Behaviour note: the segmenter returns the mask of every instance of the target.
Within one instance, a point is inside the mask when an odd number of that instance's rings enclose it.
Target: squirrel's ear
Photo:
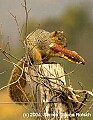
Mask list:
[[[57,35],[57,31],[55,31],[51,33],[51,37],[55,37]]]

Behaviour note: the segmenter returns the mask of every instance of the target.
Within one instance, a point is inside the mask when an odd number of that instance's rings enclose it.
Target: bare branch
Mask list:
[[[10,54],[10,46],[9,41],[6,43],[5,50],[6,52],[7,46]],[[9,37],[7,38],[9,39]]]
[[[28,14],[31,10],[31,7],[28,11]]]
[[[22,70],[22,72],[20,76],[19,76],[17,80],[5,86],[0,88],[0,91],[10,86],[11,85],[12,85],[18,82],[22,76],[23,72],[23,69],[19,66],[13,62],[6,60],[7,62],[11,63],[15,66]]]
[[[0,75],[4,74],[6,71],[4,71],[0,73]]]
[[[20,37],[21,35],[21,33],[18,21],[16,16],[14,15],[10,12],[10,14],[14,19],[17,25],[18,30]]]
[[[14,19],[16,23],[18,31],[20,37],[19,38],[21,39],[19,39],[23,44],[22,35],[22,30],[20,30],[19,24],[16,16],[14,15],[10,12],[9,11],[10,14]]]
[[[20,60],[14,56],[3,49],[1,47],[0,50],[9,60],[9,57],[7,57],[7,55],[15,59],[18,61]]]
[[[92,99],[91,104],[88,109],[87,112],[88,113],[93,106],[93,101]]]
[[[27,36],[27,32],[28,22],[28,15],[27,4],[26,0],[24,0],[24,6],[23,6],[25,9],[26,19],[25,23],[26,21],[25,26],[25,38]]]
[[[28,17],[30,10],[31,12],[31,7],[28,11],[27,5],[27,1],[25,0],[24,1],[24,6],[21,2],[22,7],[24,7],[25,11],[25,18],[26,16],[25,21],[25,38],[26,38],[27,34],[28,24]],[[26,43],[26,39],[25,39],[25,43]]]
[[[2,30],[2,23],[0,26],[0,36],[1,38],[3,33]]]

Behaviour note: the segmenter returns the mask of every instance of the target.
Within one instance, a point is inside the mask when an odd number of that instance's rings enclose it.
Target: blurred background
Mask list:
[[[70,76],[71,82],[74,88],[77,89],[81,89],[81,88],[78,82],[80,82],[82,85],[84,89],[91,90],[93,89],[93,83],[92,85],[93,77],[93,47],[93,0],[52,0],[54,1],[46,0],[27,0],[27,6],[29,10],[31,8],[30,14],[29,12],[28,30],[27,34],[30,34],[29,33],[37,28],[41,28],[51,32],[57,30],[63,30],[67,39],[67,48],[71,50],[73,50],[79,53],[85,60],[85,65],[79,65],[75,71]],[[19,36],[17,26],[14,19],[10,14],[10,12],[17,17],[20,29],[21,29],[23,25],[25,22],[25,11],[21,4],[24,4],[23,0],[6,0],[4,1],[0,0],[0,46],[8,52],[12,54],[19,59],[24,56],[24,51],[22,43],[19,39]],[[29,110],[27,110],[22,106],[17,105],[13,104],[0,104],[0,109],[1,107],[2,111],[0,111],[0,118],[3,120],[9,119],[10,120],[14,119],[15,120],[21,120],[23,119],[22,114],[25,112],[29,112]],[[4,71],[7,71],[3,74],[0,74],[0,88],[6,85],[7,85],[12,68],[13,70],[13,65],[9,63],[8,63],[3,59],[6,59],[4,55],[0,52],[0,73]],[[68,73],[72,71],[76,66],[76,64],[70,63],[70,62],[63,59],[53,59],[51,60],[56,61],[63,64],[66,72]],[[11,101],[8,94],[8,89],[3,89],[5,90],[0,91],[0,102]],[[22,34],[22,35],[24,39],[25,33],[25,28],[24,26]],[[85,117],[84,120],[93,119],[93,115],[91,118]],[[92,115],[93,111],[93,107],[90,112]],[[16,61],[13,59],[14,62],[18,62]]]

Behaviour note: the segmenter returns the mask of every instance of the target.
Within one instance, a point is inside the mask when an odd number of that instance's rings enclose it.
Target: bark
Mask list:
[[[70,111],[72,103],[68,105],[69,101],[67,98],[67,95],[65,95],[66,81],[65,82],[64,70],[63,66],[59,64],[41,64],[43,65],[38,65],[30,66],[27,71],[28,75],[26,73],[26,79],[27,79],[30,90],[30,93],[32,97],[32,101],[30,105],[31,109],[33,109],[34,112],[38,114],[37,117],[38,120],[47,120],[51,119],[56,120],[73,120],[67,116],[71,113]],[[74,118],[72,119],[74,120]]]

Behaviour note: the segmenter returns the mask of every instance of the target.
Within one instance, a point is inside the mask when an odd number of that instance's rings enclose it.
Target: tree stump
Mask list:
[[[28,75],[26,74],[26,79],[28,82],[29,87],[31,96],[32,96],[32,101],[30,105],[33,110],[37,115],[37,119],[42,120],[47,120],[51,119],[56,120],[64,120],[62,119],[68,120],[68,118],[67,113],[68,115],[67,109],[68,109],[65,103],[67,101],[65,101],[66,99],[64,95],[64,89],[66,85],[65,77],[64,73],[64,69],[62,65],[58,64],[40,64],[42,65],[37,65],[31,66],[27,69],[26,70],[27,74],[28,72]]]

